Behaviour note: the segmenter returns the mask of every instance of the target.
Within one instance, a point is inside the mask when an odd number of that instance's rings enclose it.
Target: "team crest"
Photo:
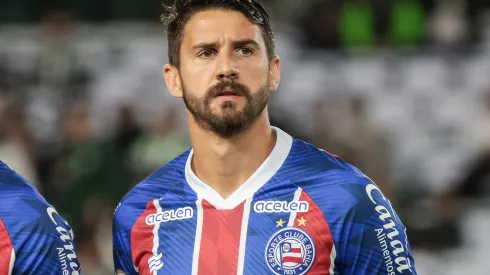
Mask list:
[[[315,258],[315,246],[310,236],[304,231],[298,228],[291,227],[287,227],[276,232],[269,240],[266,246],[265,257],[266,262],[271,271],[278,275],[283,275],[292,274],[301,275],[306,274],[311,267]]]

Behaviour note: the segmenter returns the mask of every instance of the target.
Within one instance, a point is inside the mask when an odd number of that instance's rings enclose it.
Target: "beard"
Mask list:
[[[184,102],[187,108],[192,115],[199,126],[204,129],[210,131],[223,138],[229,138],[240,134],[250,128],[267,106],[269,97],[268,81],[253,95],[248,87],[234,81],[222,81],[211,87],[208,90],[203,98],[193,97],[183,84],[183,96]],[[218,111],[213,111],[211,105],[216,97],[223,92],[224,88],[229,88],[233,89],[233,93],[240,96],[246,100],[244,107],[240,111],[237,102],[232,101],[224,101],[220,103]]]

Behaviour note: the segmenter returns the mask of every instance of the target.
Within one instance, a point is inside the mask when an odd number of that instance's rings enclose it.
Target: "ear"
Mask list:
[[[269,89],[272,93],[278,89],[280,81],[280,59],[277,55],[271,60],[270,64],[269,79]]]
[[[183,97],[183,91],[179,73],[178,69],[174,66],[169,64],[166,64],[163,69],[163,73],[166,84],[170,92],[174,97],[181,98]]]

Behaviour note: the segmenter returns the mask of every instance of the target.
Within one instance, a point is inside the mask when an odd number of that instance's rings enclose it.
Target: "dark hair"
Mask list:
[[[262,35],[265,42],[269,61],[273,59],[275,55],[275,48],[274,37],[270,23],[269,17],[263,6],[256,0],[175,0],[174,6],[164,6],[165,10],[161,17],[161,19],[167,29],[168,51],[169,60],[170,64],[178,67],[180,64],[180,49],[182,41],[182,35],[184,27],[194,14],[201,11],[215,9],[230,10],[240,12],[250,20],[254,24],[260,27],[262,31]]]

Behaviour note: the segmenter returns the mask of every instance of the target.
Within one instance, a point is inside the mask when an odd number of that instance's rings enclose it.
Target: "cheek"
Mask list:
[[[187,92],[191,94],[196,97],[203,97],[209,87],[209,72],[204,71],[200,72],[190,71],[182,71],[182,82]]]
[[[268,78],[269,71],[267,67],[261,66],[253,66],[247,71],[243,74],[242,73],[241,77],[246,83],[250,83],[249,85],[253,92],[260,88],[264,85]]]

